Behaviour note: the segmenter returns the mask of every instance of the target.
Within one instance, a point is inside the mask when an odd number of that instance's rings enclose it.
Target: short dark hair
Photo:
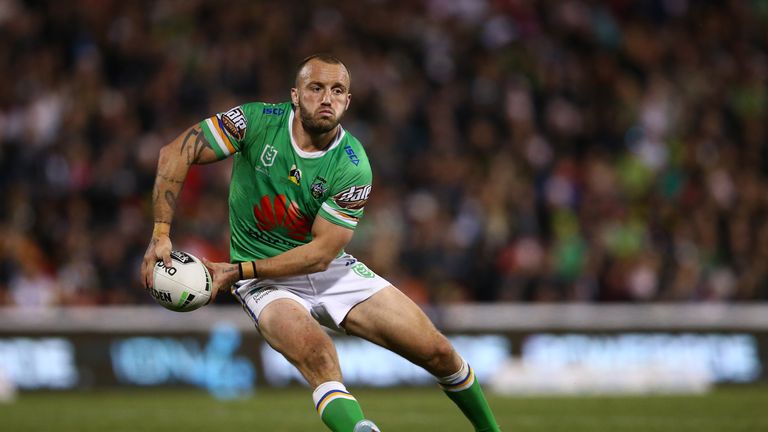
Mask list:
[[[309,56],[303,59],[298,65],[296,69],[295,78],[295,82],[297,86],[298,83],[299,75],[306,64],[311,61],[316,59],[325,63],[330,64],[339,64],[343,66],[347,72],[351,85],[351,73],[348,67],[337,57],[331,54],[327,53],[317,53]]]

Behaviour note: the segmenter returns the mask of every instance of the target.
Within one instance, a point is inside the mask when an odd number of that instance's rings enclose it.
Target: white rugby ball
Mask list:
[[[158,261],[154,267],[153,286],[150,290],[152,297],[162,306],[173,311],[186,312],[197,309],[209,303],[211,298],[212,280],[208,270],[198,258],[191,254],[180,251],[171,251],[172,267],[167,267],[162,261]]]

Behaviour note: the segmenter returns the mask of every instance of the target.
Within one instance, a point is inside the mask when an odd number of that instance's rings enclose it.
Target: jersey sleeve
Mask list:
[[[320,216],[333,223],[351,229],[355,229],[364,212],[364,208],[368,200],[371,190],[372,176],[370,166],[366,163],[358,166],[346,173],[336,187],[332,190],[329,198],[323,202],[319,211]]]
[[[237,106],[225,112],[219,113],[203,120],[199,124],[217,156],[222,159],[242,150],[247,146],[259,125],[263,104],[256,102]]]

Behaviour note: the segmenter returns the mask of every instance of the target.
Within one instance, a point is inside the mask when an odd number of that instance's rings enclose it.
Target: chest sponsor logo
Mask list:
[[[247,125],[246,117],[240,107],[235,107],[225,113],[221,116],[222,123],[227,132],[238,141],[242,140],[245,136]]]
[[[264,148],[261,155],[260,160],[262,164],[266,167],[272,166],[277,158],[278,150],[274,146],[267,144]]]
[[[344,148],[345,151],[350,161],[356,166],[360,163],[360,161],[353,149],[348,143]]]
[[[278,234],[283,234],[295,240],[304,241],[308,238],[311,228],[311,220],[301,212],[296,202],[288,200],[286,196],[281,194],[274,197],[267,195],[263,196],[253,208],[254,215],[256,222],[258,228],[263,231],[277,231]]]
[[[371,189],[371,185],[366,185],[362,186],[353,186],[350,188],[335,195],[333,198],[336,204],[341,208],[353,210],[363,208],[367,202]]]

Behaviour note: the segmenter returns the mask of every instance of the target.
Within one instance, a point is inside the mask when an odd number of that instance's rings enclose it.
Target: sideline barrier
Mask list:
[[[672,304],[634,305],[550,304],[544,305],[499,304],[489,305],[468,304],[429,309],[428,314],[451,339],[491,390],[507,394],[556,393],[574,394],[593,393],[700,392],[717,383],[750,383],[767,381],[763,366],[768,360],[768,305],[753,304],[679,305]],[[194,386],[206,388],[217,397],[228,398],[249,395],[262,386],[279,387],[303,382],[295,369],[265,344],[239,306],[215,306],[182,315],[153,305],[132,307],[31,309],[0,308],[0,371],[21,390],[88,388],[123,386]],[[380,348],[358,339],[334,333],[346,382],[354,386],[433,385],[433,379],[421,369]]]

